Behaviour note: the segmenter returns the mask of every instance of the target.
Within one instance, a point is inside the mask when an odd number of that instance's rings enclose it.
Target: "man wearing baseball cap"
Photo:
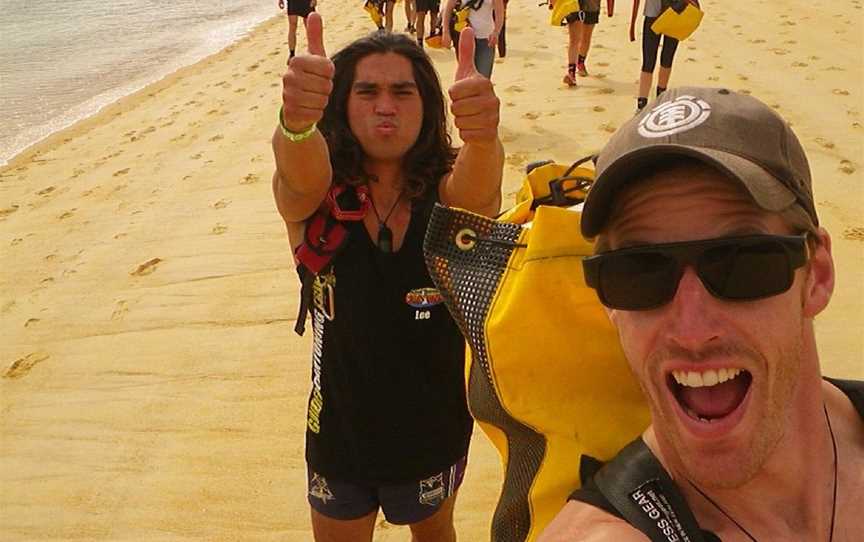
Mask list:
[[[633,541],[864,541],[864,522],[859,518],[864,500],[864,383],[822,377],[815,339],[814,318],[827,306],[834,286],[834,270],[829,233],[818,224],[808,163],[803,148],[787,123],[761,101],[722,88],[679,88],[665,92],[656,103],[620,128],[597,157],[595,182],[583,206],[582,235],[596,239],[596,254],[583,261],[586,283],[596,291],[618,333],[625,355],[650,405],[653,423],[644,434],[598,470],[583,467],[583,484],[540,539],[544,541],[598,540]]]

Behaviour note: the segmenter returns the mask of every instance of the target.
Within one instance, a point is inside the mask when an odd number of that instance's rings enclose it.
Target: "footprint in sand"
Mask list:
[[[27,328],[40,322],[41,320],[37,318],[30,318],[25,322],[24,327]]]
[[[75,211],[77,211],[77,208],[73,208],[73,209],[66,211],[60,215],[58,217],[59,220],[63,220],[69,218],[73,216]]]
[[[535,64],[528,62],[527,62],[523,64],[524,69],[525,68],[531,68],[535,66]]]
[[[617,127],[609,123],[604,123],[599,126],[598,129],[604,131],[608,133],[613,133],[616,131]]]
[[[154,272],[157,268],[159,263],[163,261],[162,259],[157,257],[150,260],[140,265],[139,265],[137,269],[129,273],[130,275],[135,276],[143,276],[148,275]]]
[[[220,199],[219,201],[215,202],[212,206],[216,209],[221,209],[225,208],[232,203],[231,202],[230,200]]]
[[[111,320],[117,321],[118,320],[122,320],[129,311],[127,302],[124,300],[120,300],[115,304],[115,308],[111,316]]]
[[[252,184],[258,182],[260,178],[258,175],[252,173],[248,173],[240,182],[240,184]]]
[[[43,353],[31,353],[24,357],[16,360],[11,364],[3,374],[3,378],[16,379],[23,377],[37,364],[49,359],[50,355]]]
[[[525,90],[520,86],[516,85],[512,85],[504,89],[508,92],[522,93]]]
[[[708,82],[709,81],[719,81],[719,76],[711,76],[707,77]]]
[[[247,110],[250,111],[254,111],[260,108],[256,105],[253,105]]]
[[[249,72],[256,70],[259,68],[259,64],[257,63],[249,66],[247,66],[246,70]]]
[[[767,41],[764,39],[758,38],[760,39],[754,39],[748,40],[750,43],[757,44],[765,43]]]
[[[843,238],[847,240],[860,241],[864,241],[864,227],[854,227],[848,228],[843,232]]]
[[[40,196],[44,196],[48,195],[53,192],[56,188],[53,186],[49,186],[35,193]]]
[[[535,120],[539,118],[540,114],[535,112],[528,112],[524,114],[521,117],[529,120]]]
[[[591,109],[595,112],[604,112],[607,110],[603,107],[598,105],[596,105]]]
[[[225,233],[228,229],[227,225],[221,224],[222,223],[217,223],[211,230],[211,234],[218,235]]]
[[[130,170],[130,168],[125,168],[114,172],[112,176],[114,177],[118,177],[127,174]]]
[[[819,137],[815,138],[815,142],[824,148],[828,149],[832,149],[835,148],[835,144],[832,142],[823,138]]]
[[[834,95],[843,96],[847,96],[849,95],[849,91],[844,89],[833,89],[832,92]]]
[[[269,86],[272,87],[276,87],[280,86],[280,83],[273,83]]]
[[[191,156],[190,155],[190,159],[197,160],[202,158],[202,153],[197,153]]]
[[[15,246],[23,242],[23,238],[15,238],[10,242],[10,246]]]
[[[595,93],[595,94],[606,95],[612,94],[615,92],[613,88],[605,87],[601,88],[599,88]]]
[[[208,139],[209,142],[215,142],[224,139],[224,136],[220,134],[218,134]]]
[[[609,63],[607,62],[598,62],[596,65],[600,67],[608,67],[609,65]]]
[[[11,207],[5,208],[0,209],[0,219],[2,219],[9,215],[13,214],[14,213],[19,209],[19,205],[15,204],[14,203]]]
[[[846,174],[852,174],[857,170],[854,166],[851,161],[843,159],[845,160],[841,160],[840,164],[838,169],[842,172]]]
[[[799,67],[805,67],[809,66],[809,64],[805,62],[797,61],[795,62],[793,62],[791,66],[794,67],[798,68]]]
[[[246,89],[244,88],[239,88],[234,91],[236,93],[241,93],[246,92]]]

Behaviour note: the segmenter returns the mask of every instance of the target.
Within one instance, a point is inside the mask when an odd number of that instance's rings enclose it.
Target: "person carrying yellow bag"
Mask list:
[[[447,0],[441,12],[442,28],[442,44],[444,48],[449,48],[452,41],[458,59],[460,33],[467,26],[471,26],[474,31],[475,44],[474,51],[474,62],[478,72],[486,77],[491,78],[495,55],[495,51],[504,21],[504,0]]]
[[[697,0],[645,0],[642,40],[642,61],[637,99],[637,112],[641,111],[647,104],[659,47],[662,39],[662,51],[660,55],[660,65],[656,90],[656,96],[660,96],[668,87],[674,56],[680,39],[689,36],[700,23],[702,13]],[[632,43],[636,38],[635,27],[638,14],[640,0],[634,0],[629,31],[629,37]]]
[[[432,213],[423,250],[432,278],[469,345],[466,363],[467,397],[472,415],[499,451],[505,473],[501,495],[492,519],[492,542],[534,542],[580,483],[580,475],[589,476],[598,462],[608,460],[649,425],[650,419],[641,391],[631,375],[614,332],[595,293],[585,283],[579,262],[593,253],[593,245],[581,236],[579,205],[594,172],[579,162],[571,166],[550,163],[531,168],[514,207],[495,220],[465,211],[438,206]]]

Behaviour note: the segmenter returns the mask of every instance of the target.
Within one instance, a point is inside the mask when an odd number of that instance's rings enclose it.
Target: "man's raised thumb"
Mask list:
[[[470,77],[479,72],[477,72],[474,60],[475,46],[475,32],[470,26],[463,29],[460,34],[459,39],[458,64],[454,80],[458,81]]]
[[[306,29],[308,48],[308,53],[312,55],[322,56],[326,56],[323,41],[323,22],[320,14],[313,12],[308,15],[306,22]]]

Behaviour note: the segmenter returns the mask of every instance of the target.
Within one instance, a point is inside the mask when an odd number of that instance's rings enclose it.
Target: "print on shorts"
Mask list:
[[[309,486],[309,496],[321,500],[325,505],[328,501],[336,499],[329,488],[325,478],[316,473],[313,473]]]
[[[430,506],[438,506],[445,500],[448,495],[447,488],[444,482],[443,472],[419,482],[419,503]]]

